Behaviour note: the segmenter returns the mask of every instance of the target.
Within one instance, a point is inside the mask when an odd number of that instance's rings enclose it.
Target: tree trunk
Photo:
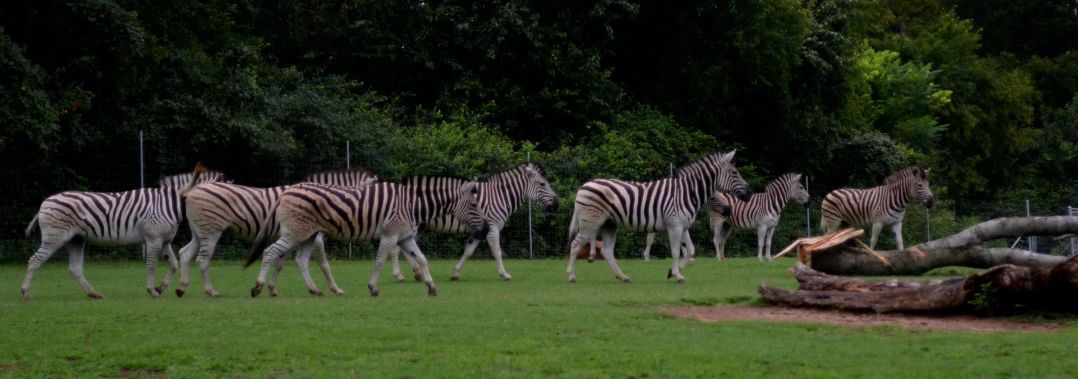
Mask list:
[[[800,283],[798,290],[792,292],[761,283],[757,291],[771,302],[796,307],[820,307],[853,310],[872,310],[876,312],[966,310],[973,308],[984,308],[993,309],[1021,307],[1053,311],[1078,311],[1078,255],[1051,266],[1031,268],[1005,264],[967,277],[944,280],[862,280],[842,278],[818,272],[799,262],[790,271]]]
[[[917,245],[898,251],[876,251],[885,261],[873,256],[863,247],[851,244],[845,244],[812,251],[810,261],[811,268],[828,274],[880,276],[893,275],[919,275],[936,268],[951,266],[960,266],[974,268],[988,268],[1006,264],[1030,267],[1044,267],[1062,263],[1067,257],[1046,255],[1018,249],[983,247],[984,242],[1004,238],[1013,238],[1030,235],[1052,236],[1078,232],[1078,216],[1049,216],[1045,217],[1022,217],[994,219],[971,227],[957,234]]]

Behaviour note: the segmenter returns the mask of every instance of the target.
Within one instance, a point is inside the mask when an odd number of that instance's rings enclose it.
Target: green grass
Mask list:
[[[332,296],[315,265],[311,273],[327,296],[320,299],[307,294],[293,263],[282,274],[278,298],[248,296],[258,270],[241,270],[238,262],[214,261],[214,284],[223,297],[214,299],[203,295],[196,269],[187,296],[178,300],[170,287],[162,298],[152,300],[144,290],[145,270],[141,263],[90,263],[84,273],[105,299],[88,299],[66,270],[66,262],[50,262],[35,277],[32,302],[22,301],[19,291],[26,265],[0,265],[0,377],[163,375],[174,377],[680,377],[758,376],[901,377],[1071,376],[1078,368],[1074,348],[1078,333],[1072,328],[1054,333],[912,331],[891,326],[860,329],[809,323],[728,322],[708,324],[669,315],[654,308],[660,305],[760,305],[755,289],[761,281],[791,289],[796,284],[784,272],[794,261],[787,259],[768,264],[751,259],[735,259],[722,263],[704,257],[686,271],[688,283],[680,286],[665,278],[669,261],[621,260],[622,269],[634,280],[630,285],[616,281],[604,261],[577,264],[578,285],[567,284],[564,260],[506,261],[514,282],[501,282],[491,260],[470,260],[459,282],[448,282],[454,262],[445,260],[431,262],[440,296],[431,299],[420,282],[394,283],[388,267],[381,275],[381,298],[370,298],[365,285],[374,265],[369,261],[333,261],[333,272],[346,295]]]

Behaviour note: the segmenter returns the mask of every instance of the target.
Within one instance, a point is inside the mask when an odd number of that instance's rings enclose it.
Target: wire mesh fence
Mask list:
[[[62,160],[70,170],[56,172],[0,166],[0,173],[5,179],[0,188],[0,263],[25,263],[38,248],[40,237],[24,237],[24,231],[43,200],[50,195],[65,190],[109,192],[156,186],[159,177],[190,171],[179,153],[171,150],[167,142],[133,139],[86,146],[71,146],[56,153],[52,159]],[[541,162],[547,167],[547,177],[562,203],[558,212],[547,213],[531,202],[524,203],[513,214],[501,232],[501,245],[507,259],[561,259],[567,249],[568,226],[576,189],[585,182],[598,177],[596,170],[564,162]],[[906,246],[949,235],[986,220],[1008,216],[1078,214],[1078,208],[1024,201],[1006,203],[937,198],[936,206],[928,211],[919,203],[910,204],[903,222],[903,238]],[[232,165],[223,171],[237,184],[255,187],[265,187],[292,184],[311,172],[352,167],[371,168],[383,181],[393,178],[355,159],[348,141],[308,156],[286,159],[269,159]],[[830,189],[805,180],[813,201],[807,210],[792,201],[785,207],[772,241],[772,254],[776,253],[797,238],[819,234],[820,200]],[[467,245],[468,236],[440,234],[421,228],[418,242],[425,255],[437,259],[459,259]],[[1028,236],[1011,241],[994,241],[994,246],[1013,246],[1048,254],[1072,254],[1075,250],[1073,239],[1060,239],[1055,236]],[[327,239],[326,250],[331,259],[373,260],[376,242],[344,243]],[[690,231],[698,259],[716,255],[706,211],[702,208]],[[726,243],[726,257],[756,256],[757,236],[754,230],[735,229]],[[142,246],[104,247],[88,245],[87,260],[142,260]],[[642,258],[647,234],[619,231],[615,256],[620,259]],[[252,244],[234,238],[226,233],[218,243],[214,259],[243,259]],[[671,255],[665,232],[660,232],[651,248],[651,258],[666,259]],[[891,249],[896,245],[891,229],[885,227],[879,236],[878,249]],[[186,221],[173,241],[173,250],[177,251],[191,239]],[[490,259],[490,248],[482,241],[473,259]],[[66,253],[60,250],[50,260],[54,262],[66,260]],[[531,157],[522,153],[514,163],[527,162]],[[669,171],[682,162],[670,162]]]

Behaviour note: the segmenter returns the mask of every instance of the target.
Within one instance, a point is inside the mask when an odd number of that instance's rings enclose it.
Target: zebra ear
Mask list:
[[[736,152],[736,149],[735,149],[723,155],[721,159],[723,163],[728,163],[732,162],[733,159]]]

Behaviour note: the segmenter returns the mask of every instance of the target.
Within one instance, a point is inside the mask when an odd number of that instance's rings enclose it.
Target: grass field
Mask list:
[[[39,272],[33,284],[34,301],[24,302],[18,292],[26,265],[0,265],[0,377],[170,376],[175,377],[702,377],[734,376],[919,377],[1065,377],[1078,372],[1078,333],[1072,328],[1053,333],[911,331],[896,327],[854,328],[806,323],[733,322],[708,324],[668,315],[654,307],[661,305],[717,305],[756,302],[756,286],[762,281],[792,289],[795,285],[785,272],[792,259],[764,265],[753,259],[735,259],[722,263],[704,257],[686,271],[688,283],[680,286],[665,278],[669,261],[619,261],[634,283],[617,282],[604,262],[577,264],[578,285],[567,284],[564,260],[506,261],[513,282],[501,282],[491,260],[470,260],[459,282],[448,282],[454,261],[432,261],[439,297],[429,298],[423,283],[395,283],[387,267],[381,277],[381,298],[370,298],[365,285],[373,266],[372,261],[333,261],[334,274],[346,295],[317,298],[308,294],[292,262],[282,274],[278,298],[248,296],[258,270],[241,270],[239,262],[215,261],[211,271],[221,298],[203,296],[196,268],[187,297],[176,299],[171,286],[162,298],[152,300],[144,290],[145,268],[140,262],[87,264],[86,277],[105,298],[97,301],[86,297],[66,269],[66,262],[51,262]],[[319,288],[329,293],[317,267],[311,267]]]

